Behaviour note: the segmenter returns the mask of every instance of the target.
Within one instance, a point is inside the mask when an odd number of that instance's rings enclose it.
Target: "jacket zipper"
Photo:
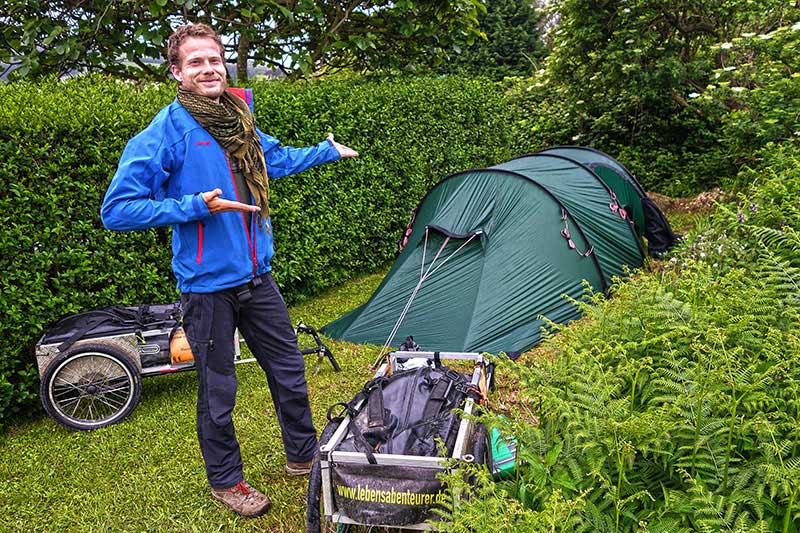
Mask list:
[[[255,242],[255,232],[249,230],[246,217],[247,215],[246,211],[241,213],[241,215],[246,237],[250,251],[251,260],[253,267],[253,277],[257,276],[257,258]],[[225,152],[225,156],[228,167],[233,189],[235,193],[237,202],[241,202],[234,177],[228,154]],[[250,218],[254,219],[254,216]]]
[[[202,260],[203,244],[203,223],[198,221],[198,247],[196,261],[197,264],[200,264]]]

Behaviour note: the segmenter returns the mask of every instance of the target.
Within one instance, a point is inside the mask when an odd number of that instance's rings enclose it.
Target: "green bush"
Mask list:
[[[332,130],[337,139],[360,152],[361,156],[272,183],[271,212],[277,235],[276,276],[297,298],[351,278],[354,272],[371,271],[396,256],[397,243],[411,211],[433,185],[445,176],[464,169],[492,164],[510,158],[508,130],[512,119],[501,90],[488,81],[446,77],[434,80],[417,80],[328,82],[316,85],[269,83],[255,85],[257,118],[261,128],[288,144],[301,145],[316,142]]]
[[[646,189],[674,196],[688,196],[718,185],[741,185],[730,181],[741,164],[755,164],[768,142],[779,142],[795,135],[800,104],[800,79],[797,49],[800,39],[797,22],[800,12],[795,4],[766,0],[732,0],[724,4],[708,2],[696,5],[639,0],[621,7],[613,3],[598,4],[584,0],[566,0],[552,6],[559,19],[551,52],[542,68],[531,80],[520,80],[511,91],[513,101],[520,110],[513,137],[528,151],[556,144],[590,145],[617,157],[636,173]]]
[[[0,176],[4,193],[0,197],[0,222],[2,226],[0,278],[2,325],[0,332],[0,423],[35,406],[37,373],[33,365],[33,346],[45,328],[64,315],[107,305],[169,302],[178,297],[170,268],[169,230],[156,230],[119,233],[104,230],[98,214],[102,198],[127,140],[145,127],[157,111],[174,97],[173,84],[138,86],[92,76],[60,81],[52,79],[39,83],[0,84]],[[449,173],[506,159],[508,112],[502,92],[489,83],[452,78],[436,80],[343,81],[314,84],[258,83],[254,85],[257,119],[261,129],[296,147],[321,141],[329,131],[362,154],[359,158],[329,165],[273,183],[272,213],[276,234],[275,274],[289,300],[298,300],[391,260],[410,211],[432,185]]]
[[[169,279],[168,236],[162,231],[114,234],[103,229],[98,210],[105,190],[127,139],[138,131],[171,94],[163,87],[136,89],[126,84],[106,82],[92,78],[79,78],[63,84],[53,80],[40,84],[23,83],[0,85],[0,179],[4,193],[0,198],[0,222],[3,228],[0,250],[2,261],[0,313],[3,317],[0,339],[0,426],[9,417],[34,406],[38,376],[33,364],[33,347],[42,330],[64,315],[116,302],[133,303],[175,299],[174,283]]]

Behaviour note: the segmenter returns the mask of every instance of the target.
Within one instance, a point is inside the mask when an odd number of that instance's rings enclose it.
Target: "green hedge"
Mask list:
[[[0,220],[3,230],[0,240],[0,315],[0,426],[20,413],[36,409],[38,375],[34,366],[33,347],[44,329],[64,315],[116,303],[128,305],[172,301],[177,295],[170,267],[169,232],[165,229],[122,233],[104,230],[99,217],[99,205],[127,140],[147,125],[152,116],[175,96],[173,85],[136,86],[99,77],[86,77],[70,80],[0,85]],[[433,184],[449,173],[508,159],[509,110],[501,90],[485,80],[443,79],[333,81],[309,85],[268,82],[254,83],[257,120],[261,129],[294,146],[316,143],[332,130],[337,139],[362,153],[358,159],[341,161],[272,183],[271,207],[276,236],[275,274],[289,300],[298,300],[390,261],[410,211]]]

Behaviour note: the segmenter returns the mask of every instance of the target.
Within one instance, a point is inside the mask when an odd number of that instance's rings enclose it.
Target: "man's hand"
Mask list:
[[[247,212],[255,212],[260,211],[260,207],[229,200],[219,198],[222,193],[221,189],[217,188],[212,191],[202,193],[202,197],[211,213],[215,214],[232,211]]]
[[[329,133],[327,138],[331,143],[337,150],[342,158],[347,157],[355,157],[360,154],[356,151],[335,141],[333,133]]]

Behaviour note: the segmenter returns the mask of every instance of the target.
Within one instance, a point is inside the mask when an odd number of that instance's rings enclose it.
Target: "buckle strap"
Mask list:
[[[259,286],[263,283],[262,277],[266,274],[262,274],[262,275],[254,277],[251,281],[241,285],[233,287],[233,291],[234,291],[240,303],[245,303],[252,298],[251,291],[255,288]]]

